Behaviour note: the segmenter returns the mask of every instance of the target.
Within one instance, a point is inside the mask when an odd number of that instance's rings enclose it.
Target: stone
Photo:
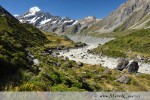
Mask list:
[[[114,77],[118,79],[122,76],[118,75],[116,76]]]
[[[42,68],[40,67],[39,66],[38,71],[42,71]]]
[[[77,63],[78,67],[84,66],[83,65],[83,63],[81,62],[79,62]]]
[[[73,54],[69,55],[72,56],[73,56]]]
[[[33,59],[34,66],[35,65],[39,65],[40,63],[38,59]]]
[[[137,73],[139,68],[138,62],[135,61],[131,62],[131,63],[128,67],[128,72],[133,73]]]
[[[101,60],[101,62],[105,62],[105,60]]]
[[[68,51],[66,52],[70,52],[69,48],[65,49]]]
[[[92,53],[92,51],[88,49],[87,51],[88,53]]]
[[[60,58],[64,58],[64,56],[60,56]]]
[[[56,55],[61,55],[58,53],[56,53]]]
[[[131,79],[130,77],[126,76],[122,76],[116,80],[118,81],[118,82],[127,84],[127,82],[128,84]]]
[[[65,47],[62,45],[58,45],[57,48],[57,50],[61,50]]]
[[[117,62],[118,62],[117,67],[116,69],[121,71],[125,69],[129,62],[129,61],[124,58],[119,58]]]
[[[106,74],[111,74],[111,70],[110,69],[106,69],[106,71],[105,69],[103,73]]]
[[[60,67],[61,65],[58,61],[56,64],[57,67]]]
[[[68,60],[70,59],[67,57],[65,57],[66,62]]]

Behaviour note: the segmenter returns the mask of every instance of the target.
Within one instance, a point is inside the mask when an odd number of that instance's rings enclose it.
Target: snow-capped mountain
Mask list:
[[[32,24],[38,28],[39,28],[45,31],[60,33],[63,33],[67,27],[69,27],[77,23],[77,21],[69,18],[70,17],[64,17],[62,18],[58,16],[55,16],[47,12],[42,12],[40,8],[35,6],[35,7],[30,8],[25,14],[19,16],[15,16],[18,20],[19,18],[19,21],[23,23],[27,22],[31,24]]]
[[[75,31],[71,29],[73,28],[71,27],[76,27],[77,32],[80,32],[87,28],[88,28],[94,24],[95,22],[99,21],[99,20],[92,16],[89,16],[83,19],[79,20],[75,20],[68,17],[65,17],[55,16],[47,12],[43,12],[40,8],[35,6],[35,7],[30,8],[25,14],[18,16],[19,15],[15,16],[20,22],[24,23],[26,22],[32,24],[38,28],[42,29],[42,30],[50,32],[54,32],[58,34],[67,33],[68,33],[68,30]]]

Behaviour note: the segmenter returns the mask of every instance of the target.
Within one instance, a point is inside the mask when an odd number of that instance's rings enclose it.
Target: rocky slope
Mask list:
[[[100,22],[94,26],[90,29],[94,29],[91,31],[96,31],[102,33],[106,33],[114,31],[121,31],[129,29],[134,29],[149,28],[150,26],[150,0],[128,0],[128,1],[121,5],[117,10],[113,11],[110,15],[105,18]]]
[[[23,23],[27,22],[31,24],[32,24],[38,28],[42,29],[42,30],[50,32],[54,32],[58,34],[70,32],[79,32],[85,30],[87,28],[88,28],[96,22],[98,21],[95,17],[91,16],[88,17],[78,21],[79,20],[75,20],[68,18],[70,17],[65,17],[61,18],[60,16],[55,16],[51,14],[46,12],[42,12],[40,8],[36,7],[34,7],[30,8],[25,14],[18,16],[14,16]]]
[[[16,18],[20,20],[20,22],[24,23],[27,22],[31,24],[32,24],[38,28],[42,29],[42,30],[51,32],[62,33],[64,32],[66,28],[74,24],[75,22],[76,24],[76,21],[72,19],[71,19],[68,17],[64,17],[62,18],[58,16],[51,15],[51,14],[46,12],[42,12],[40,8],[36,7],[33,7],[31,8],[24,14],[20,16],[16,16]]]
[[[150,26],[150,13],[149,15],[150,9],[150,0],[128,0],[117,9],[118,10],[113,11],[110,15],[105,18],[101,20],[94,18],[96,17],[90,16],[80,20],[75,20],[71,19],[68,17],[64,17],[62,18],[58,16],[51,15],[50,13],[44,12],[43,12],[37,7],[30,8],[26,13],[20,16],[17,16],[18,19],[22,22],[28,22],[45,31],[54,32],[59,34],[66,33],[107,33],[115,31],[121,31],[131,29],[136,29],[149,28]]]
[[[101,20],[102,19],[98,19],[94,16],[89,16],[85,18],[80,20],[74,25],[68,28],[65,32],[65,33],[69,34],[67,33],[71,34],[75,34],[76,33],[77,34],[83,32],[87,29],[89,28],[96,23],[100,22]]]

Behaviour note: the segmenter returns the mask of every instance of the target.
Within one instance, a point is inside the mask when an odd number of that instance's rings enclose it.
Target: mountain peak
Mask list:
[[[41,9],[39,7],[35,6],[29,9],[30,14],[31,13],[34,14],[41,11]]]

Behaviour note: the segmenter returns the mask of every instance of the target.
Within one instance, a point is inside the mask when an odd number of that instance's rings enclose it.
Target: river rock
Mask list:
[[[73,56],[73,54],[69,55],[72,56]]]
[[[63,58],[65,57],[61,55],[61,56],[58,57]]]
[[[92,53],[92,51],[88,49],[87,51],[88,53]]]
[[[105,62],[105,60],[101,60],[101,62]]]
[[[58,45],[57,48],[57,50],[61,50],[65,47],[62,45]]]
[[[131,63],[128,67],[128,71],[131,73],[137,73],[139,68],[138,62],[135,61],[131,62]]]
[[[67,57],[64,58],[66,61],[70,59]]]
[[[127,64],[128,66],[129,61],[124,58],[119,58],[117,62],[118,62],[117,68],[116,69],[121,71],[126,68]]]
[[[61,55],[58,53],[56,53],[56,55]]]
[[[118,82],[127,84],[131,79],[130,77],[126,76],[122,76],[116,80],[118,81]]]
[[[54,51],[50,48],[46,48],[44,51],[45,53],[52,54],[53,52]]]
[[[84,66],[83,65],[83,63],[81,62],[77,62],[78,67]]]
[[[76,47],[80,48],[81,47],[87,46],[87,44],[85,43],[78,43],[80,44],[76,44]]]

